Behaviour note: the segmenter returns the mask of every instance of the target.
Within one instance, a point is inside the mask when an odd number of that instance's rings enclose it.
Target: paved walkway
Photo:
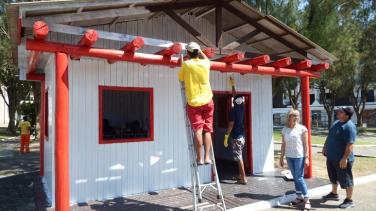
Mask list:
[[[0,140],[0,145],[2,149],[6,146],[5,150],[0,150],[0,211],[12,211],[43,210],[54,211],[54,208],[50,208],[43,187],[42,179],[39,175],[39,158],[38,154],[39,148],[39,143],[33,143],[30,154],[19,155],[18,150],[18,138],[14,139]],[[248,180],[248,185],[235,185],[231,177],[236,173],[229,173],[234,169],[226,169],[229,166],[237,166],[232,164],[226,164],[225,161],[218,160],[217,163],[222,163],[226,168],[218,168],[225,199],[227,210],[264,210],[282,203],[286,203],[294,199],[293,181],[286,181],[279,170],[272,172],[247,176]],[[101,201],[96,201],[80,204],[72,205],[70,210],[78,211],[97,210],[192,210],[192,200],[190,188],[179,188],[147,193]],[[306,180],[311,196],[320,196],[330,191],[329,180],[321,178],[315,178]],[[220,202],[216,198],[216,194],[213,189],[208,192],[204,192],[203,206],[210,203]],[[354,198],[361,203],[362,195],[375,196],[376,192],[369,188],[367,195],[363,191],[363,186],[359,186],[359,190],[356,188]],[[313,198],[312,203],[313,207],[322,207],[324,211],[334,207],[339,203],[319,205],[323,203]],[[358,179],[355,184],[373,184],[376,179],[376,175],[372,177]],[[295,210],[296,208],[281,206],[273,209],[285,210]],[[368,209],[365,207],[362,211],[376,209]]]

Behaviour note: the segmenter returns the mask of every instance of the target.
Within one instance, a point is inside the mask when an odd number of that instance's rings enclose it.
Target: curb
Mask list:
[[[247,211],[251,210],[254,211],[258,211],[272,208],[281,204],[285,204],[295,199],[296,197],[295,193],[293,194],[286,195],[266,201],[265,201],[249,204],[231,209],[228,211]],[[330,184],[324,186],[308,190],[309,196],[312,197],[324,194],[326,194],[332,190],[332,185]],[[373,175],[370,175],[354,179],[354,184],[359,185],[364,184],[368,182],[376,181],[376,174],[371,174]]]

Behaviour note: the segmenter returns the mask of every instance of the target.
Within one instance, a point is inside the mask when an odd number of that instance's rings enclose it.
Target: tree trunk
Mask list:
[[[40,140],[40,120],[41,102],[41,86],[40,82],[34,82],[32,88],[34,98],[35,112],[35,116],[36,120],[35,124],[35,140],[38,141]]]
[[[9,105],[8,109],[9,113],[8,111],[9,119],[8,130],[12,135],[16,135],[17,127],[15,124],[16,124],[15,120],[16,108],[13,102],[10,102]]]
[[[328,122],[327,129],[329,130],[332,124],[333,115],[332,114],[334,113],[327,113],[328,117]]]

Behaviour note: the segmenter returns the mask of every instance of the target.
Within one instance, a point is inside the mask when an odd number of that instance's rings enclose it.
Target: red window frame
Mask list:
[[[99,144],[125,143],[132,142],[154,141],[154,117],[153,112],[154,108],[153,97],[153,88],[128,87],[124,87],[104,86],[99,86],[99,140]],[[149,129],[150,137],[142,138],[123,139],[105,140],[103,138],[103,90],[110,90],[131,91],[136,91],[149,92],[149,115],[150,113],[149,122]]]
[[[44,136],[45,140],[49,141],[49,105],[48,101],[49,103],[49,97],[48,99],[49,93],[49,89],[48,87],[45,91],[44,102],[45,100],[44,105]]]

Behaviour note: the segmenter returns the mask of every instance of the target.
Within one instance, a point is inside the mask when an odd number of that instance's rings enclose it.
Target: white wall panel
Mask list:
[[[70,191],[71,203],[76,203],[134,194],[150,191],[191,185],[186,137],[178,76],[179,68],[149,65],[143,66],[137,63],[120,62],[110,65],[106,60],[98,59],[81,58],[81,61],[69,61],[70,121]],[[98,86],[110,86],[133,87],[152,87],[154,94],[154,141],[147,142],[104,144],[99,144],[98,138],[99,120]],[[271,170],[273,166],[271,76],[233,74],[236,82],[237,91],[252,92],[252,129],[254,173]],[[182,42],[199,41],[168,18],[164,17],[134,22],[117,23],[112,26],[97,26],[99,30],[109,31]],[[45,174],[52,194],[54,193],[53,140],[50,138],[46,145],[45,156],[46,169]],[[203,20],[198,20],[186,14],[183,18],[214,43],[215,39],[215,33],[214,26]],[[232,74],[212,71],[210,77],[213,91],[232,91],[227,78]],[[53,106],[54,92],[54,72],[52,66],[46,73],[46,85],[50,86],[51,106]],[[99,40],[94,46],[119,49],[127,43]],[[199,167],[201,181],[209,181],[211,176],[210,166]],[[59,39],[59,43],[70,39],[78,42],[79,36],[59,35],[59,37],[49,36],[51,40]],[[161,48],[146,46],[137,52],[156,53]],[[54,135],[52,126],[53,108],[50,108],[50,136]],[[218,145],[223,146],[222,140]]]
[[[45,71],[45,89],[48,90],[48,98],[44,100],[48,101],[49,108],[48,109],[48,123],[47,127],[49,132],[48,140],[44,140],[44,177],[46,182],[46,186],[48,189],[47,194],[51,194],[48,196],[51,200],[52,206],[54,206],[55,202],[55,174],[54,151],[55,138],[54,133],[54,122],[55,118],[53,117],[55,106],[54,107],[55,101],[54,103],[55,91],[55,57],[56,56],[52,55],[49,60],[48,64]]]

